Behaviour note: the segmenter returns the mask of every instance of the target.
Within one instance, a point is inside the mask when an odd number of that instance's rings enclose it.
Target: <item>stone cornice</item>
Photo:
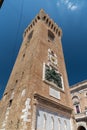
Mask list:
[[[72,113],[73,108],[72,110],[72,108],[61,104],[48,98],[41,95],[42,94],[34,93],[34,99],[36,99],[36,102],[35,100],[34,104],[38,104],[40,102],[47,105],[52,106],[52,107],[57,109],[62,110],[65,112]]]
[[[86,91],[87,87],[87,84],[83,84],[83,85],[76,86],[72,88],[70,88],[70,91],[71,93],[81,91],[81,90]]]
[[[76,120],[76,122],[83,121],[87,122],[87,116],[83,117],[75,118]]]
[[[84,81],[77,83],[71,86],[70,85],[70,90],[71,90],[78,87],[82,86],[87,85],[87,80],[84,80]]]

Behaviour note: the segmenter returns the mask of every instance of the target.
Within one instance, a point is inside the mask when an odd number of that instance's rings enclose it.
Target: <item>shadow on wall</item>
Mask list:
[[[83,126],[79,126],[77,130],[86,130]]]

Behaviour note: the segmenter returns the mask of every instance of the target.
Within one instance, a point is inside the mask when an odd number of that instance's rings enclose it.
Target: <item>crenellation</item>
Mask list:
[[[44,22],[46,20],[46,16],[45,15],[42,19]]]
[[[54,25],[54,33],[56,29],[56,28]]]
[[[51,21],[49,21],[49,28],[51,24]]]
[[[39,15],[37,15],[37,19],[40,20],[41,19]]]
[[[49,21],[48,17],[46,20],[46,24],[48,24],[48,19]]]
[[[30,30],[30,26],[28,26],[29,32]]]
[[[26,34],[28,32],[28,28],[26,28]]]
[[[52,22],[51,29],[53,29],[53,24]]]
[[[33,26],[31,22],[30,28],[32,29]]]
[[[35,17],[35,21],[37,24],[37,19]]]
[[[23,39],[26,35],[26,31],[24,31],[23,35]]]
[[[35,21],[33,21],[33,27],[35,25]]]
[[[56,30],[56,35],[58,32],[58,27]]]
[[[43,9],[41,9],[38,15],[39,15],[42,20],[45,15],[47,17],[48,16]]]
[[[56,33],[54,34],[57,34],[60,38],[62,35],[62,31],[54,21],[43,11],[45,10],[41,10],[39,14],[38,15],[37,14],[35,18],[28,27],[28,28],[25,29],[23,37],[25,37],[29,30],[30,32],[31,30],[35,25],[37,22],[41,20],[42,21],[52,30],[54,30],[52,31]]]
[[[58,36],[61,37],[62,35],[62,31],[60,27],[58,30]]]

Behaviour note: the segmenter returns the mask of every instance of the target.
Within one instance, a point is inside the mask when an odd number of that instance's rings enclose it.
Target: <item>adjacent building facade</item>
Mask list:
[[[74,112],[75,118],[77,125],[77,130],[87,130],[87,81],[82,81],[84,82],[81,82],[72,86],[70,89],[72,98]]]
[[[31,23],[27,28],[24,33],[22,46],[21,47],[16,61],[10,77],[7,86],[0,104],[0,130],[75,130],[75,128],[73,124],[72,113],[72,106],[70,93],[69,88],[66,71],[63,54],[61,42],[62,31],[61,30],[55,22],[42,10],[40,12]]]

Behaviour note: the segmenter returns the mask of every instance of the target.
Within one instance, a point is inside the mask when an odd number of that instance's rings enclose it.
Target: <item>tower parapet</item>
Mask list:
[[[23,36],[24,38],[28,32],[32,30],[32,29],[37,23],[37,22],[41,20],[42,21],[53,31],[57,36],[58,34],[58,37],[61,37],[62,35],[62,31],[60,27],[58,27],[58,25],[50,18],[48,14],[47,15],[43,9],[41,9],[38,15],[37,14],[34,20],[33,19],[30,25],[29,23],[29,25],[25,30]]]

